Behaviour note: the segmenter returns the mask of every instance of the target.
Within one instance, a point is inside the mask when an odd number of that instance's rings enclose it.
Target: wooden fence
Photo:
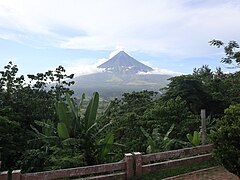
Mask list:
[[[212,154],[210,153],[213,149],[213,145],[212,144],[210,145],[200,146],[192,148],[187,148],[178,150],[168,151],[158,153],[142,155],[140,152],[134,153],[135,171],[135,176],[139,179],[142,175],[142,173],[154,171],[164,169],[190,164],[197,162],[201,162],[203,161],[212,159]],[[186,155],[190,157],[187,157],[181,158],[181,156],[186,156]],[[200,154],[202,155],[197,155]],[[173,160],[168,160],[171,159]]]
[[[141,178],[143,173],[164,169],[170,168],[193,163],[212,159],[212,155],[211,152],[213,148],[213,145],[204,145],[206,146],[201,146],[176,150],[144,155],[138,152],[125,154],[125,156],[123,160],[119,162],[98,165],[73,168],[41,172],[21,174],[21,170],[16,170],[11,173],[12,180],[45,180],[61,178],[68,177],[75,177],[86,176],[82,179],[93,180],[98,179],[102,180],[113,179],[130,179],[133,177]],[[3,172],[0,172],[0,180],[7,180],[8,176],[8,172],[7,171]],[[183,159],[182,156],[186,156]]]
[[[64,169],[49,171],[21,174],[21,170],[16,170],[12,171],[11,176],[12,180],[46,180],[63,178],[67,177],[71,177],[88,176],[88,177],[82,179],[92,180],[99,179],[99,180],[116,179],[129,179],[134,176],[133,163],[133,155],[129,153],[124,155],[125,156],[123,160],[118,162],[98,165],[81,167]],[[6,170],[5,172],[0,173],[0,180],[7,180],[8,178]],[[98,175],[100,174],[105,174],[103,175]]]

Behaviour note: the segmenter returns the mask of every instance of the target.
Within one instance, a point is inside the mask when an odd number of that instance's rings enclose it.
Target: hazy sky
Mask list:
[[[235,40],[240,42],[240,0],[122,0],[0,0],[0,70],[11,60],[18,65],[22,74],[31,73],[42,72],[56,67],[61,64],[70,72],[81,74],[96,72],[96,66],[106,60],[120,50],[124,50],[136,59],[154,68],[156,72],[165,73],[191,73],[194,67],[199,67],[204,64],[208,64],[213,69],[218,66],[222,67],[224,71],[228,71],[222,63],[221,65],[220,60],[223,55],[223,50],[209,46],[208,41],[214,39],[219,39],[224,41]]]

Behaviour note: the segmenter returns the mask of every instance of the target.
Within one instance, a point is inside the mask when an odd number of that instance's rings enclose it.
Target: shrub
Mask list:
[[[0,116],[0,161],[2,161],[2,165],[1,170],[14,169],[18,168],[16,165],[16,163],[19,158],[26,149],[26,142],[30,136],[28,131],[20,127],[19,123],[18,123],[14,121],[10,121],[8,118]]]
[[[24,173],[29,172],[37,172],[45,170],[53,170],[58,169],[71,168],[85,165],[84,163],[83,154],[81,151],[75,148],[61,147],[62,148],[54,146],[52,147],[45,147],[47,146],[36,149],[31,149],[26,151],[18,162],[19,167],[20,167],[22,172]]]
[[[237,105],[232,105],[228,108],[225,110],[225,114],[222,119],[218,122],[218,127],[216,132],[213,132],[212,136],[215,146],[214,154],[216,158],[220,161],[227,170],[235,174],[239,177],[240,177],[240,148],[239,150],[240,144],[240,104],[235,104]]]

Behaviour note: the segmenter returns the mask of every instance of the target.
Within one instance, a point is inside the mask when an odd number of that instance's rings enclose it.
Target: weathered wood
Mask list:
[[[201,109],[201,124],[202,138],[202,144],[203,146],[206,142],[206,110],[205,109]]]
[[[139,152],[134,152],[133,155],[134,153],[135,165],[135,175],[137,179],[140,179],[142,175],[142,154]]]
[[[191,164],[197,162],[199,162],[207,160],[211,160],[213,158],[212,155],[213,154],[203,154],[205,155],[200,155],[193,157],[189,157],[175,160],[171,160],[163,162],[156,163],[147,165],[143,165],[142,171],[145,172],[147,172],[159,170],[169,168],[175,167],[183,165]]]
[[[76,180],[118,180],[125,179],[126,175],[126,173],[124,172],[120,172],[122,173],[118,173],[103,175],[91,177],[82,178],[78,179],[73,179]]]
[[[21,176],[21,170],[13,170],[12,173],[12,180],[20,180]]]
[[[130,153],[126,154],[123,160],[119,162],[114,163],[104,164],[74,168],[56,170],[52,171],[39,172],[33,173],[21,174],[20,170],[14,171],[13,170],[12,177],[13,180],[45,180],[62,178],[67,177],[78,177],[88,175],[91,177],[84,177],[79,179],[88,180],[93,180],[98,179],[102,180],[115,179],[132,179],[134,175],[134,170],[137,180],[141,178],[143,172],[147,172],[157,170],[169,168],[201,161],[213,159],[211,154],[198,155],[197,156],[171,160],[166,160],[167,159],[177,157],[184,155],[194,155],[209,152],[213,149],[213,145],[200,146],[198,147],[188,148],[177,150],[144,155],[138,152],[132,154]],[[0,180],[7,180],[8,176],[7,177],[8,172],[2,172],[0,175]],[[151,162],[160,161],[165,159],[165,161],[152,164],[142,165]],[[102,173],[104,175],[99,175],[98,173]]]
[[[120,162],[105,164],[90,166],[81,167],[75,168],[63,169],[51,171],[40,172],[32,173],[22,174],[21,180],[46,180],[58,178],[69,177],[79,176],[86,175],[101,173],[108,172],[125,169],[125,163],[126,162],[122,161]]]
[[[0,180],[8,180],[8,171],[2,171],[4,172],[0,172]]]
[[[133,155],[130,153],[129,153],[125,154],[124,162],[125,160],[126,163],[126,178],[127,180],[132,179],[133,175],[134,175],[133,162]]]
[[[161,152],[160,153],[148,154],[142,156],[142,162],[145,163],[153,162],[162,160],[170,158],[177,157],[183,155],[193,155],[205,152],[210,152],[213,148],[213,144],[209,144],[211,145],[200,146],[192,148],[188,148],[177,150]]]

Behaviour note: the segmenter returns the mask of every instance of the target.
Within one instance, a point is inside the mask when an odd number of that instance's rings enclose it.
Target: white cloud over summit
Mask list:
[[[116,46],[114,50],[110,53],[108,57],[104,58],[97,59],[95,62],[96,63],[91,64],[91,65],[83,63],[81,62],[85,62],[89,61],[89,59],[81,59],[73,61],[73,63],[66,63],[67,70],[70,74],[71,73],[75,74],[75,76],[82,75],[84,75],[96,73],[103,72],[103,69],[96,68],[100,65],[107,61],[114,56],[119,52],[125,49],[121,46]],[[90,60],[92,61],[94,61],[95,60]]]
[[[105,58],[97,59],[96,62],[91,65],[87,65],[80,62],[85,62],[90,60],[86,59],[81,59],[77,60],[72,63],[67,63],[66,68],[68,73],[72,73],[76,76],[86,75],[95,73],[99,73],[104,72],[104,69],[102,69],[96,68],[100,65],[107,61],[121,51],[124,51],[125,49],[125,48],[121,46],[117,46],[109,55],[108,58]],[[145,75],[150,74],[154,74],[171,75],[181,75],[184,73],[178,72],[172,71],[172,70],[156,68],[153,68],[153,71],[147,72],[140,72],[137,74]],[[151,66],[149,62],[150,61],[141,61],[142,63],[146,65]],[[91,61],[93,61],[92,59]]]
[[[96,62],[91,65],[82,64],[81,62],[86,62],[90,60],[86,59],[80,59],[76,61],[74,61],[74,63],[69,64],[70,63],[66,63],[69,65],[66,66],[69,73],[72,73],[76,75],[84,75],[96,73],[102,72],[105,70],[97,68],[100,65],[107,61],[121,51],[125,50],[124,49],[124,47],[120,46],[116,46],[114,50],[111,52],[107,58],[101,58],[96,60]]]
[[[109,58],[109,59],[113,57],[121,51],[125,51],[125,48],[122,46],[118,46],[120,45],[116,46],[115,50],[110,53]]]

